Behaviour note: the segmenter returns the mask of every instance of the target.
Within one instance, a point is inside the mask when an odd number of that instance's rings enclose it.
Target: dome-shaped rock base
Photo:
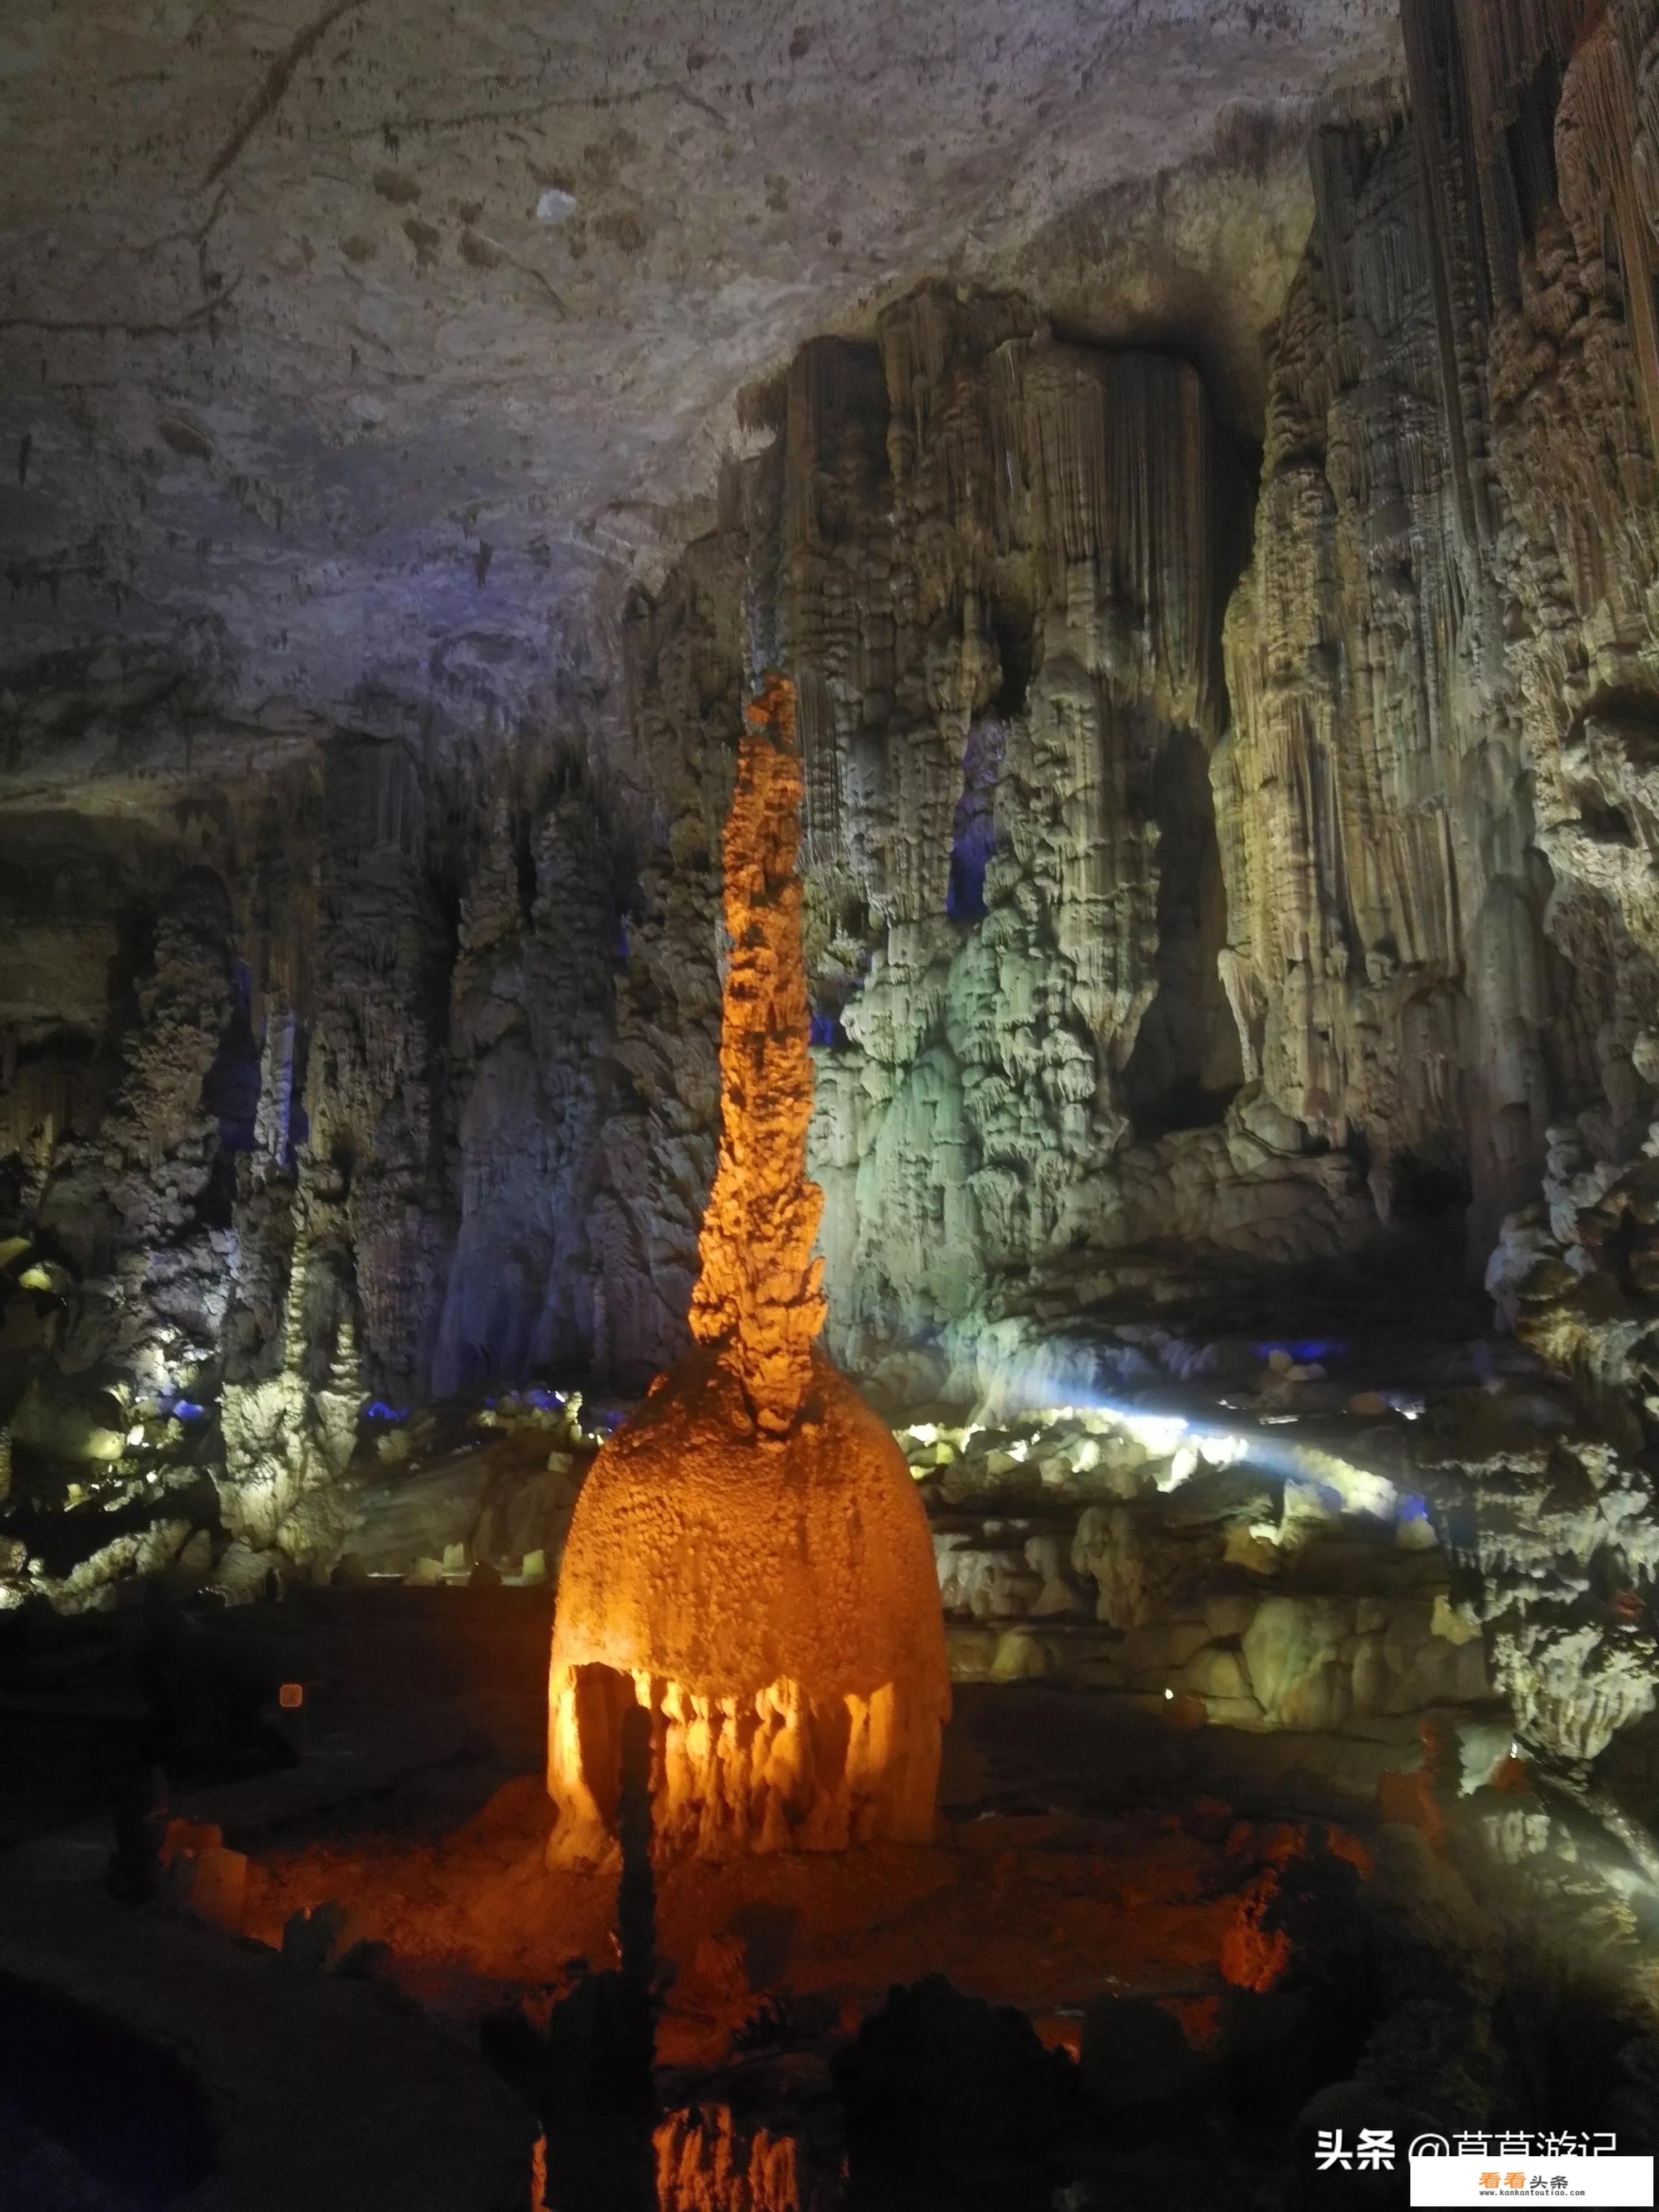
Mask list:
[[[757,1436],[740,1388],[713,1352],[696,1353],[662,1381],[597,1460],[575,1509],[562,1574],[550,1665],[548,1785],[559,1816],[548,1850],[550,1865],[595,1864],[614,1852],[623,1713],[634,1703],[653,1712],[653,1815],[658,1849],[714,1857],[778,1849],[842,1850],[877,1838],[922,1841],[932,1832],[942,1727],[951,1706],[939,1592],[926,1519],[909,1472],[890,1435],[829,1361],[815,1354],[811,1390],[792,1434],[775,1443]]]

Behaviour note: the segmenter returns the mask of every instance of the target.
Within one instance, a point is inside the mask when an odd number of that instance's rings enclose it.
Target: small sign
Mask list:
[[[280,1687],[278,1696],[279,1707],[285,1711],[295,1711],[302,1707],[305,1701],[305,1691],[303,1684],[297,1682],[285,1682]]]

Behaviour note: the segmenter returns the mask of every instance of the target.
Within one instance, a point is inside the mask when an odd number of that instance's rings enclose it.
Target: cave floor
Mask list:
[[[985,1817],[945,1830],[930,1849],[878,1848],[842,1859],[797,1856],[682,1868],[658,1876],[657,1943],[676,1976],[659,2039],[659,2059],[672,2066],[717,2064],[766,1996],[805,2011],[823,2033],[852,2026],[891,1984],[943,1971],[959,1989],[1032,2012],[1056,2041],[1066,2039],[1066,2018],[1104,1989],[1174,1999],[1197,2028],[1222,1985],[1217,1960],[1243,1888],[1261,1863],[1260,1831],[1240,1823],[1234,1856],[1179,1822],[1051,1814]],[[540,1860],[548,1821],[538,1781],[530,1777],[507,1786],[455,1834],[427,1843],[371,1836],[273,1849],[252,1870],[246,1927],[274,1943],[292,1911],[333,1899],[352,1913],[352,1934],[389,1942],[398,1982],[437,2013],[463,2020],[509,1999],[551,1999],[578,1956],[598,1966],[614,1964],[615,1878],[545,1873]]]
[[[896,1981],[943,1971],[961,1988],[1027,2010],[1060,2042],[1091,1996],[1108,1989],[1164,1997],[1200,2033],[1222,1983],[1220,1950],[1244,1892],[1291,1822],[1321,1819],[1362,1827],[1373,1819],[1376,1774],[1415,1760],[1415,1723],[1377,1721],[1368,1735],[1265,1735],[1171,1727],[1154,1700],[1027,1686],[959,1686],[945,1741],[938,1838],[928,1849],[878,1849],[846,1858],[795,1856],[669,1869],[659,1877],[659,1946],[676,1977],[660,2045],[665,2063],[709,2065],[768,1998],[846,2025]],[[545,2003],[568,1980],[574,1960],[611,1965],[615,1877],[549,1874],[541,1863],[550,1814],[540,1779],[548,1600],[544,1591],[374,1589],[319,1592],[222,1616],[210,1632],[233,1638],[279,1678],[307,1683],[307,1705],[289,1730],[303,1757],[288,1771],[175,1789],[174,1810],[216,1824],[251,1857],[245,1932],[276,1944],[293,1912],[332,1900],[351,1915],[351,1937],[387,1943],[397,1981],[437,2015],[465,2029],[504,2002]]]
[[[657,1875],[657,1948],[667,1988],[658,2033],[659,2094],[668,2112],[728,2111],[751,2093],[769,2126],[808,2142],[814,2114],[834,2111],[828,2058],[898,1984],[942,1973],[963,1994],[1018,2008],[1048,2045],[1078,2051],[1085,2008],[1103,1993],[1160,2000],[1200,2051],[1215,2038],[1230,1984],[1249,1979],[1261,1886],[1326,1823],[1341,1855],[1363,1860],[1376,1823],[1378,1775],[1417,1763],[1417,1722],[1380,1718],[1340,1735],[1181,1726],[1157,1698],[1021,1684],[958,1684],[945,1747],[938,1832],[931,1846],[665,1867]],[[213,1675],[304,1685],[304,1707],[279,1717],[298,1759],[255,1772],[173,1774],[172,1811],[217,1826],[249,1862],[239,1932],[266,1960],[296,1912],[337,1906],[337,1958],[362,1945],[360,1969],[397,2003],[417,2007],[461,2059],[486,2023],[515,2011],[539,2027],[581,1972],[615,1963],[616,1876],[549,1873],[542,1860],[551,1812],[540,1779],[550,1595],[541,1589],[367,1586],[299,1589],[280,1601],[185,1617],[184,1633]],[[89,1804],[140,1723],[131,1665],[137,1624],[116,1617],[52,1629],[0,1700],[0,1735],[39,1747],[28,1826],[8,1862],[20,1911],[26,1884],[55,1894],[60,1918],[77,1886],[96,1922],[112,1830]],[[1283,2149],[1210,2115],[1226,2139],[1113,2147],[1097,2201],[1251,2205]]]
[[[1249,1967],[1250,1896],[1277,1856],[1298,1850],[1312,1820],[1340,1821],[1338,1848],[1363,1858],[1377,1771],[1415,1756],[1415,1729],[1401,1722],[1368,1741],[1175,1729],[1147,1702],[1022,1686],[961,1686],[946,1739],[938,1836],[927,1849],[883,1846],[846,1856],[793,1855],[659,1869],[655,1934],[668,1990],[657,2029],[658,2092],[665,2110],[757,2117],[802,2160],[800,2193],[778,2201],[805,2212],[815,2118],[830,2109],[827,2055],[880,2006],[890,1984],[942,1973],[963,1994],[1018,2008],[1048,2045],[1078,2053],[1085,2007],[1101,1994],[1157,1997],[1200,2051],[1212,2045],[1228,1982]],[[504,1773],[514,1755],[539,1751],[539,1701],[507,1701],[492,1664],[471,1734],[454,1741],[463,1699],[433,1731],[431,1762],[295,1815],[306,1771],[200,1796],[251,1853],[245,1932],[273,1945],[295,1912],[332,1903],[347,1914],[338,1942],[387,1945],[377,1968],[448,2032],[472,2043],[485,2020],[511,2008],[540,2027],[580,1971],[615,1965],[616,1875],[548,1873],[542,1861],[550,1813],[538,1771]],[[1097,2179],[1110,2202],[1251,2203],[1276,2154],[1245,2135],[1214,2139],[1207,2119],[1188,2145],[1116,2146]],[[519,1593],[394,1594],[399,1611],[418,1596],[441,1641],[473,1618],[494,1620],[498,1658]],[[570,2197],[549,2188],[548,2212],[581,2202],[626,2166],[619,2150]],[[1012,2178],[985,2177],[990,2203],[1026,2203]],[[234,1825],[239,1797],[268,1823],[257,1833]],[[934,2208],[927,2190],[902,2186],[892,2204]],[[696,2142],[697,2171],[724,2155],[714,2136]],[[703,2204],[696,2191],[663,2204]]]

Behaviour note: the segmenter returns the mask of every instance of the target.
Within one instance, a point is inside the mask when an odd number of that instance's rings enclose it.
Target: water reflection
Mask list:
[[[800,2148],[796,2139],[743,2123],[725,2106],[710,2106],[670,2114],[655,2130],[659,2212],[810,2212],[803,2197]],[[811,2212],[829,2201],[814,2192]]]
[[[799,2139],[751,2123],[724,2105],[708,2105],[673,2112],[653,2130],[656,2212],[836,2212],[842,2197],[838,2185],[813,2176],[805,2148]],[[579,2212],[574,2197],[562,2185],[577,2180],[556,2149],[550,2156],[546,2136],[541,2136],[532,2150],[531,2212]],[[588,2173],[575,2185],[584,2199],[580,2212],[590,2212],[592,2177]],[[585,2166],[599,2146],[589,2142]]]

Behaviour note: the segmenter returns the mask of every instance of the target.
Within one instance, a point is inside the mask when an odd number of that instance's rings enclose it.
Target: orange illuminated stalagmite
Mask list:
[[[653,1714],[653,1804],[658,1848],[714,1855],[791,1848],[838,1850],[878,1837],[919,1841],[932,1831],[942,1725],[951,1702],[930,1534],[911,1476],[892,1437],[816,1345],[825,1310],[812,1249],[823,1197],[805,1173],[812,1085],[797,866],[802,787],[792,685],[774,678],[749,715],[725,842],[725,912],[732,947],[723,1006],[723,1141],[701,1242],[702,1273],[690,1317],[697,1348],[652,1391],[593,1465],[573,1517],[558,1594],[550,1682],[549,1789],[558,1811],[549,1862],[580,1865],[614,1851],[623,1714],[637,1702]]]
[[[717,1176],[704,1218],[700,1248],[702,1271],[692,1300],[690,1327],[698,1343],[718,1347],[722,1363],[740,1381],[763,1435],[787,1435],[812,1384],[813,1347],[827,1311],[811,1249],[823,1210],[823,1192],[805,1176],[805,1142],[813,1103],[807,989],[801,938],[802,890],[797,869],[803,777],[795,743],[793,687],[777,680],[751,710],[724,843],[726,917],[731,941],[720,1049],[723,1128]]]

